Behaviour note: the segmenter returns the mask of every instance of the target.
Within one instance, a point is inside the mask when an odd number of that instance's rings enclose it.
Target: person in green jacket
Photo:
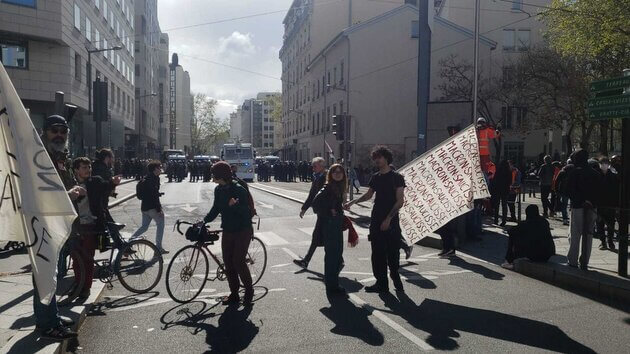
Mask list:
[[[223,232],[221,244],[226,275],[231,294],[223,299],[223,304],[228,305],[238,304],[240,300],[239,291],[241,282],[245,290],[243,302],[246,306],[251,305],[254,293],[251,274],[246,262],[247,251],[253,235],[252,217],[248,202],[249,198],[248,192],[233,179],[230,165],[222,161],[214,164],[212,168],[213,181],[218,184],[214,192],[214,202],[211,209],[204,219],[203,223],[211,223],[220,213]]]

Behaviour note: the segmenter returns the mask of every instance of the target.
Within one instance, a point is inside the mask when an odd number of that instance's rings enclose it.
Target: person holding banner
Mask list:
[[[373,273],[377,283],[364,289],[368,292],[388,292],[387,268],[389,268],[391,278],[397,291],[404,292],[403,285],[399,273],[399,251],[401,247],[402,233],[400,225],[398,211],[404,206],[404,195],[405,181],[403,176],[397,172],[392,170],[390,166],[393,160],[393,153],[386,146],[377,146],[372,150],[371,157],[379,171],[371,177],[368,191],[361,197],[345,204],[344,208],[349,209],[352,205],[370,200],[376,194],[374,205],[371,216],[369,239],[371,243],[372,253],[371,257]]]

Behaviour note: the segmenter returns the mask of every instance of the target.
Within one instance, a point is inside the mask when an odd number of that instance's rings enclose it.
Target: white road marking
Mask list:
[[[302,228],[298,228],[298,230],[310,236],[312,236],[313,230],[314,232],[314,227],[306,227]]]
[[[186,204],[185,206],[179,208],[181,209],[188,212],[189,213],[193,213],[191,212],[195,210],[199,208],[197,207],[191,207],[190,204]]]
[[[285,245],[289,243],[289,242],[275,233],[270,231],[266,231],[268,232],[259,232],[255,233],[255,236],[261,239],[265,245],[270,246]]]
[[[154,331],[154,328],[151,328],[147,329],[147,332],[150,332]]]
[[[371,311],[372,315],[373,315],[387,325],[405,337],[425,351],[434,350],[434,348],[430,345],[416,336],[394,321],[380,311],[371,307],[367,309]],[[349,298],[356,304],[364,308],[369,305],[355,294],[349,294]]]
[[[374,273],[368,272],[357,272],[347,271],[343,271],[339,273],[342,274],[359,275],[371,275]]]
[[[258,204],[264,208],[273,210],[275,207],[275,206],[271,204],[267,204],[261,201],[257,201]]]
[[[283,263],[285,264],[280,264],[271,266],[270,268],[278,268],[287,266],[293,264],[291,263]]]
[[[285,247],[281,249],[291,257],[294,259],[299,259],[301,258],[294,253],[294,252],[289,249]]]

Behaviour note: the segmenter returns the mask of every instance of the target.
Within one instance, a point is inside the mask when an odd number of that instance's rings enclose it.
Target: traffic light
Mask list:
[[[343,115],[333,115],[332,133],[336,136],[336,140],[341,140],[341,141],[345,139],[345,128],[344,124],[345,120]]]

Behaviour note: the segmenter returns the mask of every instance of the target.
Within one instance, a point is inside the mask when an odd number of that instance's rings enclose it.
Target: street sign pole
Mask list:
[[[622,160],[621,183],[619,231],[619,240],[618,275],[624,277],[628,277],[628,228],[630,213],[630,117],[626,117],[622,122]],[[625,78],[630,81],[630,69],[625,69],[623,73]],[[630,94],[630,82],[628,82],[624,91],[625,94]]]

